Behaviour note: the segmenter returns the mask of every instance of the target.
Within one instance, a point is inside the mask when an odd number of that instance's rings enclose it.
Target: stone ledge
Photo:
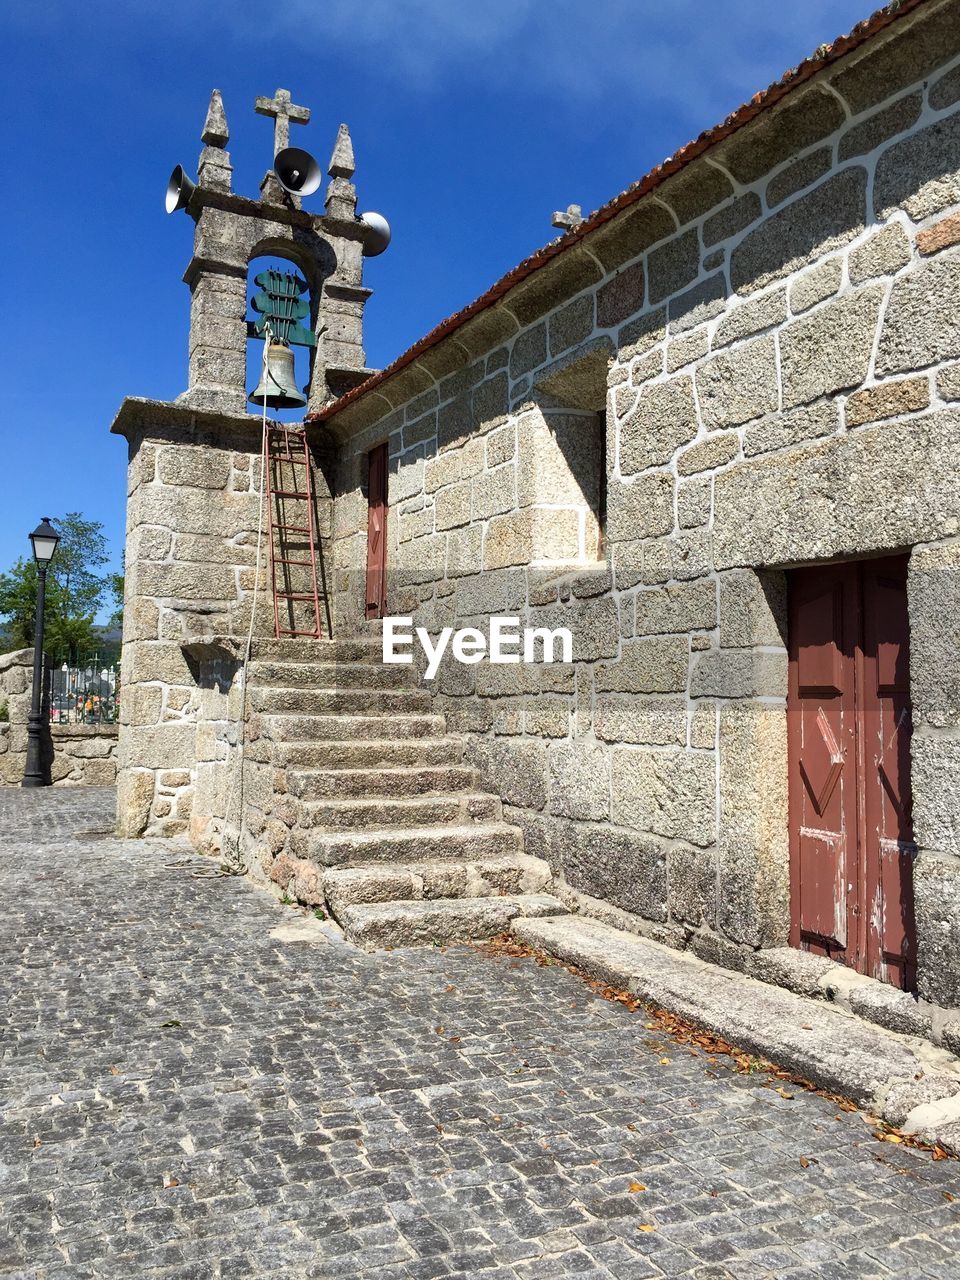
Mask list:
[[[511,931],[522,941],[545,951],[600,980],[625,989],[641,999],[676,1014],[742,1048],[777,1063],[831,1092],[842,1094],[882,1118],[960,1155],[960,1062],[953,1055],[918,1038],[889,1031],[863,1021],[853,1013],[723,969],[696,957],[582,917],[513,920]]]

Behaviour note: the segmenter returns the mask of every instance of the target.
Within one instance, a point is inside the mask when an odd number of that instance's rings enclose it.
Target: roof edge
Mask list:
[[[603,226],[722,141],[783,100],[790,93],[825,68],[842,59],[889,26],[935,0],[893,0],[830,44],[820,46],[812,55],[752,97],[724,119],[682,147],[617,196],[590,215],[585,221],[520,262],[474,301],[441,322],[388,365],[332,403],[306,416],[306,422],[326,422],[364,397],[455,332],[471,318],[489,308],[538,269],[575,246],[596,229]]]

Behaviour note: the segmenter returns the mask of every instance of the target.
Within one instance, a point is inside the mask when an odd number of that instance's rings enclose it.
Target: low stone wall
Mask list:
[[[116,782],[118,726],[113,724],[54,724],[49,727],[53,752],[51,774],[53,785],[109,786]],[[9,720],[0,723],[0,785],[19,785],[22,780],[26,761],[27,727],[32,681],[33,650],[23,649],[0,656],[0,706],[5,705]]]

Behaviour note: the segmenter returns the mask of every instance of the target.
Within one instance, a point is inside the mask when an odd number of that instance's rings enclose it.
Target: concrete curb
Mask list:
[[[897,1033],[867,1022],[850,1011],[720,968],[696,957],[582,917],[564,916],[538,919],[514,919],[511,928],[517,938],[585,971],[588,975],[621,988],[788,1069],[827,1090],[841,1094],[891,1124],[960,1156],[960,1059],[920,1037]]]

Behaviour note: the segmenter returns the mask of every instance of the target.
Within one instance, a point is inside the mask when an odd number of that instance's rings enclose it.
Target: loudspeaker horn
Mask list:
[[[319,164],[311,154],[299,148],[287,147],[278,152],[274,161],[274,171],[284,189],[294,195],[310,195],[319,188],[322,178],[322,174]]]
[[[370,211],[360,215],[360,220],[368,229],[364,239],[362,251],[364,257],[373,257],[382,254],[388,246],[391,240],[391,229],[385,217],[378,213]]]
[[[178,165],[173,169],[167,184],[165,196],[165,209],[168,214],[186,208],[197,185],[185,174],[182,165]]]

